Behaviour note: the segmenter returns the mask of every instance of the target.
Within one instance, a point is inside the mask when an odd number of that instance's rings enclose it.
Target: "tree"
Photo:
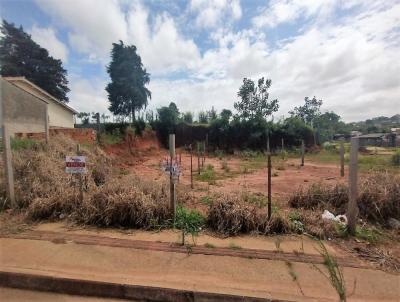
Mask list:
[[[183,116],[182,118],[185,123],[192,124],[193,122],[193,114],[189,111],[184,113],[183,112]]]
[[[314,119],[320,115],[320,108],[323,102],[322,100],[317,100],[315,96],[314,95],[313,99],[309,99],[309,97],[305,97],[305,103],[303,106],[295,107],[294,110],[289,112],[291,115],[299,118],[303,120],[306,124],[311,125],[313,124]]]
[[[217,119],[217,113],[213,106],[212,106],[211,110],[207,112],[209,122],[210,121],[212,121]]]
[[[49,56],[48,51],[40,46],[32,40],[30,35],[24,32],[22,26],[18,28],[4,19],[1,26],[2,37],[0,39],[0,64],[1,68],[0,72],[2,76],[23,76],[56,98],[63,102],[68,103],[67,93],[70,91],[68,87],[67,72],[62,65],[62,61]]]
[[[106,89],[110,103],[109,110],[115,114],[130,117],[132,122],[135,121],[135,112],[147,106],[148,102],[148,99],[151,99],[151,92],[145,87],[150,81],[150,75],[142,65],[141,58],[137,53],[137,49],[134,45],[126,46],[121,40],[118,44],[113,42],[113,47],[111,53],[111,62],[107,69],[108,74],[110,75],[111,81],[107,86]]]
[[[207,124],[208,122],[208,114],[206,112],[202,111],[200,111],[198,115],[198,120],[200,124]]]
[[[223,120],[228,122],[229,124],[229,121],[232,115],[232,111],[227,109],[223,109],[220,114],[220,118]]]
[[[83,112],[79,112],[77,115],[77,117],[81,120],[81,124],[85,124],[83,125],[89,124],[90,114],[90,113]]]
[[[279,106],[277,99],[270,101],[268,100],[269,96],[268,90],[271,85],[271,79],[265,79],[263,77],[258,80],[257,87],[253,80],[245,78],[243,79],[243,83],[239,90],[237,94],[241,99],[239,102],[234,103],[234,107],[238,112],[240,117],[244,119],[262,118],[266,118],[278,110]]]

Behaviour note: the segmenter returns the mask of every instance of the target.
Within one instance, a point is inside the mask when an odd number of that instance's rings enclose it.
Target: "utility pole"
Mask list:
[[[358,191],[358,186],[357,182],[358,178],[358,157],[359,141],[358,137],[352,137],[351,140],[350,158],[349,169],[349,200],[347,212],[348,224],[348,230],[351,235],[355,235],[357,217],[358,213],[357,199]]]
[[[170,208],[171,214],[175,221],[176,201],[176,196],[175,185],[172,168],[173,166],[173,160],[175,157],[175,134],[170,134],[169,137],[169,143],[170,163]]]

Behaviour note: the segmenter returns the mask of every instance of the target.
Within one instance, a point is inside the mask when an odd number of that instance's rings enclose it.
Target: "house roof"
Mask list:
[[[385,133],[369,133],[371,134],[367,134],[358,136],[358,138],[383,138],[385,135]]]
[[[48,100],[52,100],[52,101],[70,111],[74,114],[78,113],[76,110],[62,102],[44,90],[25,78],[26,77],[3,77],[4,80],[6,80],[12,84],[29,93],[21,83],[28,85],[31,89],[39,93],[40,95],[41,96],[37,96],[48,103]]]

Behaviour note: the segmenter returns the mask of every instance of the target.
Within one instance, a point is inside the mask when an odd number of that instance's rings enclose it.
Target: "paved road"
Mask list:
[[[75,296],[69,295],[41,292],[8,288],[4,288],[0,287],[0,297],[1,301],[8,302],[20,302],[24,301],[37,302],[62,302],[66,301],[71,302],[122,302],[128,300],[114,299],[109,299],[90,297]],[[128,301],[136,302],[132,300]]]

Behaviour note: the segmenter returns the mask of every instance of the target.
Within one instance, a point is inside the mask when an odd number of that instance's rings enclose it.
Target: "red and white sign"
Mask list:
[[[66,156],[66,165],[65,172],[68,173],[76,174],[77,173],[86,173],[86,157],[84,156]]]

